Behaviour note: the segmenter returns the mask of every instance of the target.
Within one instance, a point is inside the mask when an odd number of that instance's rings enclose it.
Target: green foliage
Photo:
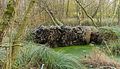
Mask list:
[[[110,44],[111,47],[110,47],[113,55],[120,55],[120,40],[116,41],[115,41]]]
[[[7,7],[4,13],[3,18],[3,24],[7,24],[10,20],[14,15],[15,14],[14,5],[14,1],[12,0],[10,0],[8,4],[7,3]],[[8,22],[6,22],[7,20]]]
[[[55,51],[59,51],[67,54],[72,54],[72,55],[80,57],[80,58],[83,57],[91,52],[93,48],[96,48],[90,45],[81,45],[79,46],[75,46],[61,47],[55,48],[54,47]]]
[[[120,27],[118,26],[113,26],[109,27],[107,26],[103,26],[105,27],[100,27],[100,31],[104,34],[106,35],[103,36],[108,37],[111,39],[112,39],[111,36],[117,36],[117,38],[118,39],[114,40],[108,42],[105,42],[105,45],[102,46],[102,50],[104,47],[104,51],[111,55],[120,55]],[[110,34],[108,34],[108,33],[109,33]],[[108,38],[107,37],[107,39],[108,39]],[[106,33],[107,33],[107,34],[106,34]]]
[[[120,36],[120,27],[118,26],[112,26],[110,27],[106,26],[102,26],[104,27],[100,27],[100,31],[104,33],[108,32],[112,34],[112,33],[118,36],[119,38]]]
[[[96,18],[95,18],[93,19],[96,24],[100,27],[105,26],[109,26],[109,25],[113,26],[117,25],[117,19],[114,19],[114,21],[110,21],[113,19],[109,18],[102,19],[101,23],[100,20]],[[92,22],[91,23],[90,19],[87,18],[83,20],[82,19],[81,24],[87,26],[85,25],[90,26],[94,26]]]
[[[34,41],[33,37],[33,33],[34,29],[33,31],[31,30],[27,30],[25,36],[26,34],[25,39],[27,41]]]
[[[0,65],[4,64],[2,63],[5,62],[6,58],[6,53],[4,49],[0,49]]]
[[[107,45],[103,45],[105,46],[101,48],[105,50],[103,51],[110,55],[115,56],[116,56],[120,55],[120,40],[119,39],[115,41],[111,41],[108,43],[105,44]]]
[[[32,65],[38,68],[39,68],[41,64],[45,64],[45,68],[50,69],[80,69],[80,64],[78,58],[71,55],[59,53],[60,52],[55,52],[55,51],[51,49],[46,47],[47,46],[41,45],[37,45],[31,42],[27,43],[26,44],[22,49],[21,47],[21,52],[18,57],[15,64],[12,66],[15,68],[26,69],[32,67]]]

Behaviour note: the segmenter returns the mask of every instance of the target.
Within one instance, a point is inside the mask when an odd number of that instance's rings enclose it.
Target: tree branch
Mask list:
[[[87,12],[78,0],[75,0],[76,2],[79,6],[80,8],[81,6],[81,8],[84,12],[89,19],[90,17],[90,19],[96,28],[97,26],[93,19]]]
[[[45,3],[47,2],[42,1],[44,4],[44,8],[46,12],[47,12],[54,24],[55,25],[62,26],[64,24],[61,22],[57,19],[49,8],[49,6]]]

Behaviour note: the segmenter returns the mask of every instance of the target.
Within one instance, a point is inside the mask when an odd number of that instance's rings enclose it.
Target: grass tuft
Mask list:
[[[80,63],[77,57],[67,54],[63,54],[63,53],[56,52],[53,50],[43,45],[37,45],[31,42],[25,44],[28,44],[26,45],[22,48],[21,47],[21,52],[18,57],[16,61],[16,62],[13,67],[16,68],[20,68],[25,69],[34,67],[39,68],[40,68],[41,64],[45,64],[45,68],[50,69],[80,69]]]

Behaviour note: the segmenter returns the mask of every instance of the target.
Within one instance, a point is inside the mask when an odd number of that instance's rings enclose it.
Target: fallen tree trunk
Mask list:
[[[88,44],[90,43],[101,44],[105,38],[104,35],[105,34],[100,33],[95,27],[91,26],[78,26],[74,27],[68,26],[58,26],[60,27],[56,26],[49,26],[51,27],[45,26],[41,26],[35,30],[33,34],[33,38],[34,42],[42,44],[47,44],[51,47],[59,47],[64,46],[79,45]]]

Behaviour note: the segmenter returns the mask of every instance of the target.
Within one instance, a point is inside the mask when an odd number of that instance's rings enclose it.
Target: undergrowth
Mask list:
[[[44,45],[37,45],[31,42],[27,43],[26,44],[22,49],[21,47],[21,53],[19,54],[17,59],[16,62],[13,67],[15,68],[19,68],[26,69],[34,67],[39,68],[40,68],[42,64],[45,64],[44,68],[47,69],[80,69],[81,65],[80,67],[80,63],[77,57],[67,54],[63,54],[63,53],[56,52],[53,50],[49,48]]]

